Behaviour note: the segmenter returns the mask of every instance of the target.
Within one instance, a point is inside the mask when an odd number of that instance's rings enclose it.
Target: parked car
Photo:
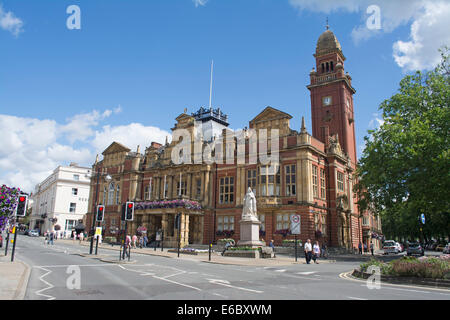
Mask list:
[[[403,249],[403,245],[397,242],[396,241],[396,245],[399,251],[397,252],[403,252],[404,250]]]
[[[29,236],[34,237],[39,237],[39,232],[36,230],[30,230],[28,234]]]
[[[444,251],[442,250],[446,247],[445,246],[444,244],[440,244],[436,246],[435,250],[438,251]]]
[[[450,254],[450,243],[447,243],[447,244],[443,250],[443,253],[446,254]]]
[[[417,255],[424,256],[424,247],[418,242],[410,242],[408,245],[407,252],[407,256]]]
[[[395,253],[395,254],[399,253],[399,248],[396,243],[396,242],[392,240],[388,240],[384,242],[383,247],[384,254]]]

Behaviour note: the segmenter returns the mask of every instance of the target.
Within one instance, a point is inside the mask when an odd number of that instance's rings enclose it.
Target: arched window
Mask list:
[[[326,71],[329,72],[329,64],[327,61],[326,66]]]
[[[114,195],[115,187],[114,182],[112,182],[109,184],[108,191],[108,196],[107,205],[113,205],[114,201]]]
[[[116,190],[117,188],[116,193],[116,204],[120,204],[120,187],[118,183]]]
[[[322,73],[324,73],[325,69],[324,63],[321,64],[322,68]]]
[[[333,65],[333,61],[330,62],[331,71],[333,71],[334,70]]]
[[[106,204],[107,189],[107,188],[108,187],[104,186],[103,199],[102,205],[103,203],[103,205]]]

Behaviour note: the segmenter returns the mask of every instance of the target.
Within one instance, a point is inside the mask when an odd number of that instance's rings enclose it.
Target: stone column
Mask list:
[[[194,198],[192,196],[192,184],[192,173],[188,173],[187,175],[186,182],[186,194],[190,199]]]

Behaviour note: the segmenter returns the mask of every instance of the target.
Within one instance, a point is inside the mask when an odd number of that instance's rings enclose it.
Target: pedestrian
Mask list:
[[[320,246],[318,241],[317,240],[313,246],[313,251],[312,258],[315,264],[318,264],[317,260],[320,256]]]
[[[76,237],[77,235],[75,229],[72,233],[72,239],[74,243],[76,239]]]
[[[84,234],[82,231],[79,235],[79,244],[81,244],[84,239]]]
[[[143,236],[140,236],[139,239],[139,245],[140,249],[142,249],[144,245],[144,241]]]
[[[132,247],[135,249],[136,248],[137,236],[135,235],[133,235],[132,240]]]
[[[362,254],[362,244],[360,241],[358,246],[359,252],[359,254]]]
[[[275,252],[274,240],[271,240],[269,244],[269,247],[273,248],[272,249],[273,255],[274,253],[274,259],[276,257]]]
[[[148,237],[145,235],[144,234],[143,241],[143,245],[145,249],[147,246],[148,241]]]
[[[224,249],[222,253],[222,255],[223,257],[225,253],[231,246],[231,242],[228,241],[225,245]]]
[[[129,250],[131,247],[131,237],[128,235],[127,234],[124,246],[124,252],[123,256],[127,255],[128,258],[130,256],[129,251]]]
[[[370,245],[371,255],[374,256],[374,248],[373,241]]]
[[[309,238],[305,244],[304,248],[306,263],[309,265],[312,257],[312,248],[311,241]]]
[[[327,258],[327,247],[325,242],[323,242],[321,251],[321,255],[322,257]]]
[[[49,236],[49,244],[53,245],[54,236],[54,232],[52,231]]]

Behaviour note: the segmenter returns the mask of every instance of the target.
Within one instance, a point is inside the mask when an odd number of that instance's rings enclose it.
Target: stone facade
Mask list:
[[[354,122],[353,95],[356,91],[351,85],[351,77],[344,73],[343,63],[345,59],[338,40],[329,29],[319,39],[315,53],[317,71],[310,72],[311,82],[308,88],[311,92],[312,134],[308,133],[304,120],[299,131],[292,129],[289,123],[293,116],[268,106],[252,119],[243,133],[256,132],[257,136],[266,128],[268,138],[275,128],[279,134],[279,163],[271,168],[259,162],[253,163],[250,158],[252,151],[250,145],[251,137],[247,136],[245,140],[245,163],[239,162],[236,148],[232,152],[232,162],[214,163],[192,161],[199,155],[203,155],[207,144],[203,143],[199,149],[194,143],[197,134],[196,121],[203,122],[206,128],[221,128],[223,141],[232,133],[228,128],[227,117],[218,109],[202,109],[190,115],[185,112],[176,118],[177,122],[172,130],[184,129],[190,139],[183,141],[174,138],[171,143],[161,144],[154,142],[141,154],[138,146],[136,152],[114,141],[103,153],[103,160],[94,164],[93,171],[112,176],[112,181],[100,183],[96,200],[96,178],[91,179],[90,214],[85,221],[88,229],[92,223],[92,212],[96,203],[106,204],[105,235],[116,235],[121,226],[120,221],[121,204],[128,200],[136,202],[134,222],[128,224],[128,233],[136,233],[138,227],[146,227],[150,239],[154,238],[157,231],[164,230],[164,246],[175,247],[179,237],[182,246],[215,243],[222,238],[232,238],[238,243],[240,232],[240,224],[244,198],[247,188],[251,187],[257,199],[258,216],[261,222],[260,239],[268,243],[272,238],[277,246],[284,240],[295,238],[289,234],[290,216],[298,213],[301,217],[301,233],[298,237],[304,242],[308,239],[324,242],[329,246],[351,249],[357,247],[360,240],[370,244],[370,232],[381,233],[379,221],[369,213],[360,213],[356,204],[357,199],[353,191],[357,161]],[[186,156],[179,147],[181,143],[191,144],[191,163],[174,164],[173,158]],[[181,231],[174,224],[176,214],[181,214]],[[258,156],[266,150],[258,149]],[[271,141],[266,148],[271,151]],[[362,225],[362,217],[367,222]]]

